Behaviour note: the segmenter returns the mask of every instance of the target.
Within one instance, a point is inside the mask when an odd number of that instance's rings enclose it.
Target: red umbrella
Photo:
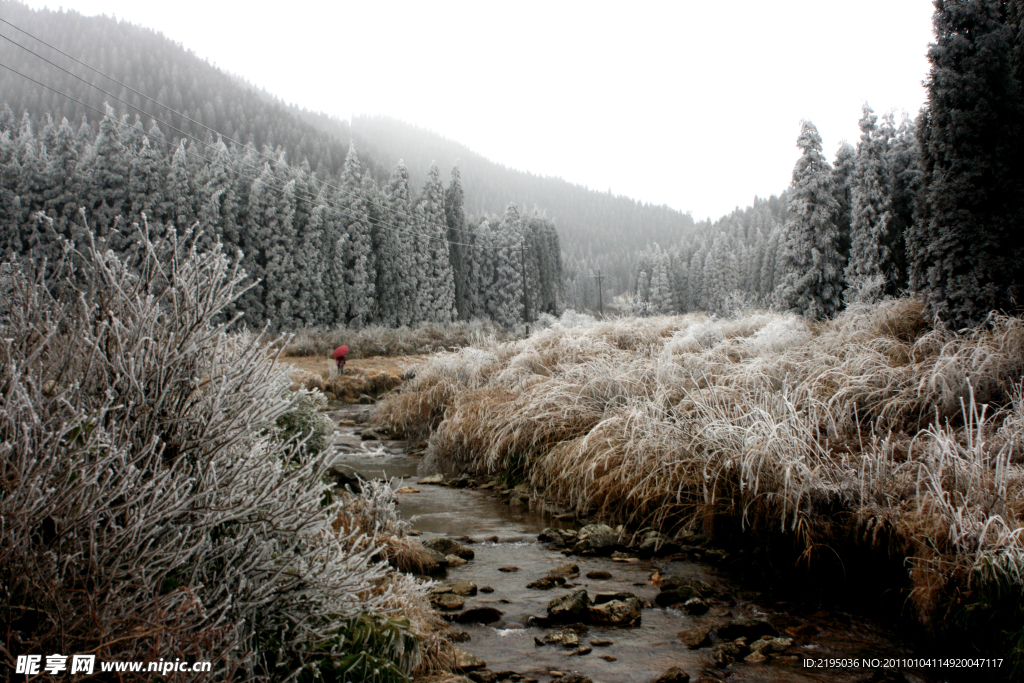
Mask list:
[[[336,348],[332,354],[334,358],[338,358],[343,357],[348,353],[350,347],[342,345]]]

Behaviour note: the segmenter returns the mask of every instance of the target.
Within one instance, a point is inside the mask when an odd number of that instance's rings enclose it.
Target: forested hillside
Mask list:
[[[423,181],[423,172],[433,160],[443,167],[459,165],[465,185],[467,212],[472,215],[500,213],[509,201],[541,211],[558,226],[567,267],[587,278],[599,269],[612,279],[606,281],[610,291],[617,292],[626,288],[632,255],[653,243],[669,244],[693,233],[694,222],[691,216],[666,206],[645,204],[624,196],[595,191],[558,178],[544,177],[508,168],[483,157],[463,145],[409,124],[385,117],[357,116],[351,120],[351,134],[360,150],[365,150],[387,167],[403,158],[409,167],[413,184],[419,186]]]
[[[0,24],[0,33],[11,40],[0,40],[0,63],[101,111],[108,102],[119,115],[144,112],[165,122],[158,124],[167,140],[177,140],[183,133],[205,139],[211,134],[189,118],[243,144],[282,150],[289,164],[306,163],[321,175],[340,175],[350,140],[355,142],[363,166],[379,184],[385,184],[392,169],[403,159],[410,173],[410,187],[414,193],[423,187],[432,162],[447,170],[459,162],[465,189],[466,213],[478,219],[503,213],[510,201],[529,211],[536,209],[558,227],[563,251],[585,278],[599,268],[612,278],[606,282],[611,291],[622,291],[628,281],[631,254],[654,242],[670,242],[683,236],[694,226],[691,217],[664,206],[653,206],[581,187],[556,178],[547,178],[509,169],[486,159],[463,146],[413,126],[381,117],[358,117],[352,122],[288,105],[235,76],[228,75],[160,33],[106,17],[86,17],[73,12],[36,11],[8,0],[0,3],[3,18],[131,88],[125,88],[86,69],[9,26]],[[97,113],[6,69],[0,69],[1,100],[19,117],[27,110],[40,129],[48,112],[58,124],[64,116],[77,127],[84,114],[95,128]],[[11,39],[111,94],[107,95],[13,44]],[[147,95],[183,114],[171,113],[131,90]]]

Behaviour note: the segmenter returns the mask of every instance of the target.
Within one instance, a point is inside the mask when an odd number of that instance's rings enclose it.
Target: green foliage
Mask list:
[[[277,419],[275,424],[276,438],[283,442],[295,439],[304,441],[302,449],[311,456],[323,452],[327,447],[334,428],[334,422],[320,411],[327,406],[328,401],[326,396],[316,389],[309,391],[303,389],[293,394],[294,408]]]
[[[320,681],[332,683],[403,683],[410,680],[410,674],[420,661],[420,648],[418,639],[410,630],[411,625],[407,618],[387,618],[363,613],[346,621],[331,640],[321,645],[322,658],[308,666],[297,679],[301,683]]]

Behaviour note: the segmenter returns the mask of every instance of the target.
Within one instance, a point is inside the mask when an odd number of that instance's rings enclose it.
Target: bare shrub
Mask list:
[[[325,461],[295,440],[280,442],[270,428],[293,407],[287,373],[254,334],[229,334],[221,314],[241,293],[242,274],[219,251],[199,252],[191,235],[159,241],[140,233],[135,252],[123,260],[93,247],[77,253],[67,244],[61,263],[5,265],[5,305],[0,313],[0,569],[0,615],[6,631],[0,648],[7,663],[27,652],[93,653],[105,660],[201,659],[214,661],[221,679],[289,680],[319,662],[345,655],[341,632],[352,617],[394,608],[395,587],[383,583],[388,566],[372,561],[378,546],[360,541],[361,531],[338,535],[331,527],[343,504],[323,505]]]

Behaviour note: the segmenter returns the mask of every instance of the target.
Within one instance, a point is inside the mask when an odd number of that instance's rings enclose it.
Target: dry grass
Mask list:
[[[416,355],[410,356],[357,358],[347,361],[344,375],[337,375],[334,358],[309,356],[283,358],[284,362],[293,368],[290,374],[294,388],[318,389],[332,400],[350,402],[357,402],[363,394],[375,398],[399,386],[427,356]]]
[[[379,405],[377,419],[396,432],[419,437],[431,431],[431,449],[453,467],[479,472],[518,471],[559,503],[616,521],[672,528],[708,526],[717,515],[736,515],[747,528],[771,526],[800,538],[809,549],[851,529],[866,539],[883,538],[910,561],[915,603],[926,620],[948,606],[953,593],[990,580],[1009,581],[1020,594],[1024,569],[1024,469],[1024,399],[1020,383],[1024,366],[1024,319],[997,316],[988,326],[960,334],[933,329],[914,298],[852,309],[833,321],[816,324],[770,312],[719,321],[700,315],[622,320],[571,328],[555,325],[524,340],[501,344],[491,342],[424,362],[408,386]]]
[[[513,334],[493,322],[481,320],[444,324],[426,323],[411,327],[405,326],[397,328],[378,326],[368,326],[358,330],[307,328],[281,337],[276,343],[284,346],[284,356],[329,356],[337,346],[346,345],[350,347],[349,358],[365,358],[375,356],[406,356],[455,350],[475,344],[487,339],[508,340]]]

